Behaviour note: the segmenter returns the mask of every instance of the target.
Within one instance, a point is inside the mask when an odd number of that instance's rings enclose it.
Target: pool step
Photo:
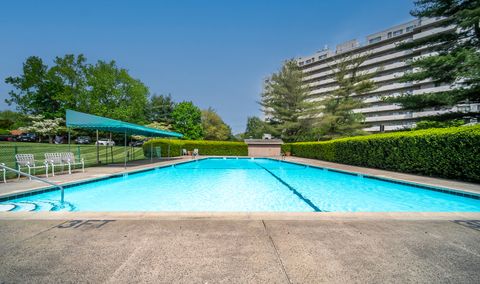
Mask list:
[[[42,211],[56,211],[67,212],[72,211],[76,208],[72,204],[67,202],[61,203],[57,200],[41,200],[33,202],[27,201],[10,202],[0,203],[0,212],[21,212]]]
[[[37,211],[52,211],[52,210],[55,206],[55,204],[51,202],[47,201],[37,201],[34,203],[38,205],[38,207]]]
[[[12,211],[19,212],[32,211],[36,211],[39,206],[38,207],[35,203],[29,202],[25,202],[21,201],[23,202],[18,202],[10,203],[16,206]]]
[[[65,201],[63,204],[58,201],[52,201],[51,199],[51,202],[54,202],[55,206],[49,211],[56,211],[67,212],[74,211],[75,207],[70,203]]]
[[[5,212],[13,210],[16,206],[17,205],[11,204],[0,204],[0,212]]]

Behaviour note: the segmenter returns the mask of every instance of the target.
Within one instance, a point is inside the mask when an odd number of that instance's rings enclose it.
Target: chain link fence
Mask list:
[[[125,149],[124,146],[109,146],[99,145],[97,150],[97,145],[57,144],[27,143],[14,143],[8,142],[0,144],[0,163],[4,163],[6,166],[17,169],[15,154],[33,154],[37,165],[43,164],[45,159],[43,154],[47,153],[70,152],[74,153],[75,158],[79,160],[83,158],[85,163],[85,167],[118,163],[124,163],[125,157],[124,153]],[[146,159],[142,147],[127,147],[127,161],[139,160]],[[7,172],[7,178],[11,178],[16,176],[16,174],[11,172]],[[36,174],[44,174],[44,171],[37,169]]]

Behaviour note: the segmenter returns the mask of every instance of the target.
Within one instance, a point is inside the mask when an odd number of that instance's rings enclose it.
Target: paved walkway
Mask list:
[[[295,221],[281,220],[109,220],[80,220],[26,220],[22,221],[0,220],[0,282],[13,283],[25,282],[44,283],[60,282],[77,283],[128,283],[137,282],[160,283],[397,283],[477,283],[480,278],[480,222],[378,220],[354,221],[328,220]]]

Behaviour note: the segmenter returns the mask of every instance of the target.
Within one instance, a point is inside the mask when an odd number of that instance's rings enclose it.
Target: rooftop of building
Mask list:
[[[296,59],[300,66],[308,65],[331,57],[349,52],[358,49],[370,46],[382,41],[401,36],[402,35],[413,32],[415,28],[422,26],[426,26],[441,20],[440,18],[424,18],[420,19],[416,19],[397,25],[391,27],[384,30],[367,35],[364,42],[359,42],[356,38],[336,45],[335,50],[330,50],[327,46],[311,55],[302,57]]]

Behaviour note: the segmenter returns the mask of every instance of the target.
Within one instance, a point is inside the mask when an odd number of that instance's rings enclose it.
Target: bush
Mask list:
[[[312,158],[352,165],[434,176],[480,182],[480,125],[475,126],[458,127],[379,134],[339,139],[323,142],[303,142],[290,144],[292,155],[301,157]]]
[[[180,156],[182,149],[186,149],[188,151],[193,151],[193,149],[198,149],[200,155],[227,156],[248,156],[248,151],[247,144],[240,142],[211,141],[195,140],[180,140],[158,139],[154,139],[144,143],[143,148],[145,157],[150,157],[150,149],[160,146],[161,148],[161,156],[164,157],[170,156],[171,157]],[[157,156],[156,150],[154,150],[153,157]]]
[[[426,120],[417,122],[415,127],[414,130],[428,129],[433,128],[440,128],[457,127],[465,124],[465,121],[460,119],[456,119],[458,120],[442,121],[436,121]]]
[[[10,135],[10,131],[5,129],[0,129],[0,135]]]
[[[153,157],[159,157],[156,147],[160,147],[161,153],[161,157],[173,157],[180,156],[184,141],[180,140],[160,139],[153,139],[144,143],[143,145],[144,157],[150,157],[150,152],[153,148]]]
[[[284,143],[286,144],[282,144],[281,146],[281,150],[283,154],[284,153],[290,152],[291,154],[291,145],[293,144]]]

